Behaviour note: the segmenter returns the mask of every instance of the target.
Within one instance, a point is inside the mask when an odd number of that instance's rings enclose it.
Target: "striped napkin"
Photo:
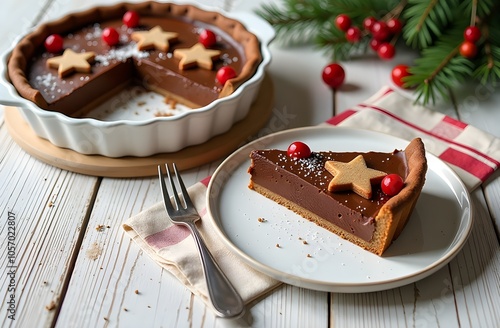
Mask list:
[[[385,87],[365,102],[345,111],[325,122],[334,126],[347,126],[372,130],[394,135],[407,140],[420,136],[423,140],[427,150],[448,163],[464,181],[469,190],[473,190],[488,178],[498,168],[500,161],[500,139],[450,117],[414,104],[412,100],[403,97],[389,87]],[[187,229],[173,225],[167,217],[162,203],[159,203],[127,220],[123,227],[130,237],[157,263],[172,274],[194,294],[200,297],[207,305],[211,307],[197,249]],[[253,300],[275,288],[280,282],[252,269],[228,250],[218,238],[207,215],[205,198],[209,177],[187,189],[202,219],[198,226],[207,245],[222,269],[247,304]]]
[[[194,294],[200,297],[209,307],[213,309],[208,296],[208,292],[201,266],[199,254],[189,230],[185,227],[172,224],[167,216],[163,203],[161,202],[129,219],[124,223],[123,228],[128,234],[139,246],[145,252],[157,263],[172,274]],[[188,188],[188,192],[201,218],[197,225],[201,235],[219,266],[238,292],[246,305],[265,293],[276,287],[282,283],[255,270],[243,262],[226,248],[215,232],[211,222],[207,217],[206,202],[205,198],[210,176]]]

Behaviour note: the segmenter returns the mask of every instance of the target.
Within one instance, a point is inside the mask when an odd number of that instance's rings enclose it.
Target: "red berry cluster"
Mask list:
[[[378,55],[381,59],[388,60],[393,58],[395,54],[395,46],[389,41],[394,35],[398,35],[402,31],[403,23],[397,18],[391,18],[386,21],[378,20],[371,16],[364,19],[363,24],[363,31],[358,27],[353,25],[350,17],[345,14],[339,14],[335,20],[335,24],[340,30],[345,32],[345,36],[348,42],[354,43],[359,42],[364,35],[371,35],[370,46]]]
[[[475,57],[477,53],[477,43],[481,37],[481,33],[480,29],[476,26],[468,26],[464,31],[464,40],[460,46],[459,51],[461,55],[467,58],[471,59]]]

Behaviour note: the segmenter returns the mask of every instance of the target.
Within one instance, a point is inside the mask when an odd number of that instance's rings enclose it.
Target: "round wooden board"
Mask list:
[[[267,122],[271,116],[274,100],[274,91],[271,79],[267,75],[262,83],[259,93],[246,118],[234,125],[228,132],[214,137],[203,144],[187,147],[177,152],[157,154],[149,157],[134,157],[130,156],[117,158],[112,158],[99,155],[84,155],[69,149],[57,147],[45,139],[38,137],[24,119],[18,108],[14,107],[5,107],[4,117],[7,128],[12,138],[21,148],[34,157],[48,164],[67,170],[88,175],[106,177],[140,177],[157,175],[157,165],[174,161],[179,169],[183,170],[199,166],[216,160],[228,155],[241,146],[260,130]]]

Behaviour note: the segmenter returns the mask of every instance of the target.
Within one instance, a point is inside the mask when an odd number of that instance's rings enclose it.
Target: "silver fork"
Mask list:
[[[199,220],[200,216],[192,203],[181,177],[178,172],[174,162],[173,167],[184,203],[183,205],[176,188],[168,164],[165,164],[167,174],[173,194],[175,204],[175,208],[171,201],[165,181],[165,177],[160,164],[158,167],[159,178],[162,191],[165,208],[168,215],[173,223],[188,227],[198,248],[210,299],[218,315],[227,318],[237,316],[243,312],[244,306],[243,302],[241,298],[222,271],[207,248],[196,227],[195,222]]]

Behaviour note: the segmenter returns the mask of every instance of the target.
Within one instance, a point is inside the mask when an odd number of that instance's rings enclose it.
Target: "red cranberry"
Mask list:
[[[398,34],[401,32],[403,25],[401,21],[399,19],[395,18],[392,18],[387,21],[387,26],[391,34]]]
[[[464,41],[460,46],[459,50],[461,55],[467,58],[471,59],[475,57],[477,53],[477,46],[473,43],[469,41]]]
[[[395,48],[392,44],[388,43],[384,43],[380,45],[377,51],[378,55],[381,59],[388,60],[389,60],[393,58],[395,54]]]
[[[354,43],[358,42],[360,40],[361,36],[361,32],[359,28],[357,27],[350,27],[346,32],[346,38],[349,42]]]
[[[216,37],[215,33],[210,30],[204,29],[206,30],[201,31],[199,35],[199,42],[202,43],[205,48],[209,48],[215,45],[216,43]]]
[[[217,81],[222,85],[223,85],[229,80],[235,77],[236,77],[236,73],[234,69],[232,67],[228,66],[223,66],[217,71],[216,76]]]
[[[470,42],[475,43],[481,38],[481,33],[480,29],[476,26],[470,26],[466,28],[464,32],[464,38],[465,40]]]
[[[102,38],[104,42],[110,46],[114,46],[114,45],[118,44],[119,40],[119,34],[115,29],[111,27],[108,27],[104,29],[102,33]]]
[[[296,141],[289,145],[289,146],[287,150],[287,155],[292,158],[295,159],[300,159],[309,157],[311,155],[311,151],[308,145],[304,143],[299,141]]]
[[[363,22],[363,26],[365,30],[370,32],[373,26],[377,21],[374,17],[370,16],[366,18],[365,18]]]
[[[335,20],[335,25],[341,30],[345,32],[347,31],[350,26],[351,28],[351,20],[349,16],[344,14],[341,14],[337,16]]]
[[[403,180],[398,174],[388,174],[388,175],[384,177],[381,183],[381,188],[384,193],[389,196],[393,196],[399,193],[402,189],[404,185],[404,181]]]
[[[371,32],[374,38],[380,41],[384,41],[388,39],[390,35],[390,31],[385,22],[381,21],[376,21],[373,25],[371,29]]]
[[[377,51],[380,46],[382,43],[382,42],[374,38],[372,38],[369,43],[371,48],[375,51]]]
[[[129,10],[131,11],[127,11],[123,16],[122,21],[127,27],[132,28],[138,26],[140,17],[138,13],[135,11]]]
[[[412,74],[408,72],[409,67],[406,65],[398,65],[393,68],[393,69],[391,73],[391,76],[394,83],[400,87],[403,87],[405,82],[403,80],[404,77],[409,76]]]
[[[322,78],[325,83],[332,88],[337,88],[343,84],[345,77],[345,72],[343,68],[339,64],[334,63],[327,65],[323,70],[322,74]]]
[[[62,51],[63,49],[63,39],[60,35],[56,34],[50,34],[45,40],[44,44],[47,51],[51,53],[58,53]]]

